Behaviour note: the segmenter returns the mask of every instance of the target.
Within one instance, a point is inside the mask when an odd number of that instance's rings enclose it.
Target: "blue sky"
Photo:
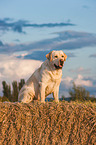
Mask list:
[[[77,85],[81,85],[85,87],[92,94],[96,95],[96,1],[94,0],[51,0],[21,0],[1,0],[0,3],[0,93],[2,96],[2,81],[5,80],[10,84],[14,79],[17,80],[23,78],[27,79],[42,62],[46,59],[45,54],[52,50],[63,50],[68,56],[68,58],[63,69],[63,75],[61,84],[60,89],[60,96],[62,95],[69,96],[68,91],[72,86],[73,80]]]

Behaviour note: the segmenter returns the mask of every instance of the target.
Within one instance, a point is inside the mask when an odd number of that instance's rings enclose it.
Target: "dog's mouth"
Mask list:
[[[55,68],[58,69],[62,69],[63,66],[54,64]]]
[[[60,60],[59,63],[59,65],[54,64],[55,68],[58,69],[62,69],[63,65],[64,65],[64,61],[62,60]]]

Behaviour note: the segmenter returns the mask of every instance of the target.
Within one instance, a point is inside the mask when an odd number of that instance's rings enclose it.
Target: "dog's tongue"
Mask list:
[[[59,62],[59,68],[62,68],[64,64],[63,62],[62,66]]]
[[[59,67],[62,68],[62,65],[59,64]]]

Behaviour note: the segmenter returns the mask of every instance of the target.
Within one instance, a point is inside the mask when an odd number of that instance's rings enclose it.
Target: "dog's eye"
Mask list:
[[[55,54],[55,58],[58,58],[57,54],[56,56]]]
[[[63,54],[62,57],[64,57]]]

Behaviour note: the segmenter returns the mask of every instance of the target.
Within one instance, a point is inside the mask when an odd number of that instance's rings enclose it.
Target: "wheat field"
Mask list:
[[[96,143],[96,103],[82,103],[74,102],[76,103],[70,102],[71,103],[65,102],[56,103],[54,102],[47,102],[44,104],[35,101],[32,103],[27,104],[17,103],[0,103],[0,145],[52,145],[95,145]]]

